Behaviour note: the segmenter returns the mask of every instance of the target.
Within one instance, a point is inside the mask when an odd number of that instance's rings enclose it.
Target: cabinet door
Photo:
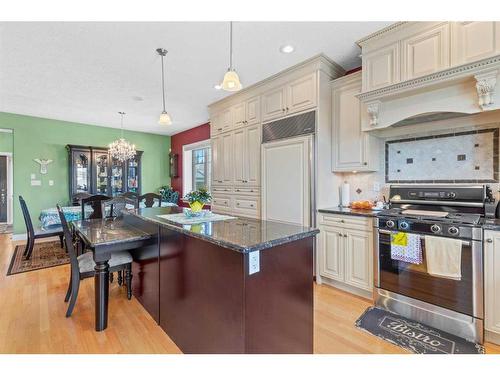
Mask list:
[[[221,136],[211,138],[211,153],[212,161],[211,165],[212,171],[212,184],[223,184],[223,157],[222,140]]]
[[[246,136],[245,137],[246,142],[245,149],[245,181],[246,181],[245,185],[254,186],[260,186],[260,172],[261,150],[261,128],[260,124],[247,127],[245,131]],[[236,141],[234,146],[237,146]]]
[[[232,119],[233,125],[232,123],[233,128],[241,127],[241,126],[245,125],[246,111],[246,107],[245,102],[243,102],[235,105],[231,107],[232,115]]]
[[[358,79],[350,82],[341,86],[334,86],[332,92],[332,141],[333,171],[360,171],[364,170],[368,167],[367,156],[368,139],[369,135],[361,130],[361,104],[356,95],[361,92],[361,75]]]
[[[341,228],[330,226],[320,226],[319,245],[319,263],[321,276],[324,276],[339,281],[344,281],[344,240],[342,230]]]
[[[127,181],[126,188],[128,192],[134,192],[140,194],[141,190],[141,163],[142,151],[138,151],[135,157],[131,159],[126,162],[127,167],[126,174],[126,179]]]
[[[402,64],[402,80],[407,80],[433,73],[437,71],[445,69],[450,66],[450,53],[449,23],[446,23],[427,31],[413,36],[402,41],[402,51],[403,55]]]
[[[110,178],[110,167],[109,156],[107,152],[101,151],[93,151],[93,159],[94,157],[93,166],[93,193],[98,194],[107,195],[111,195],[110,190],[110,186],[109,182]]]
[[[125,186],[125,172],[126,162],[121,162],[116,159],[112,159],[111,164],[111,168],[110,173],[111,171],[110,181],[111,195],[114,196],[120,195],[126,191]]]
[[[260,97],[256,97],[249,99],[246,103],[246,125],[252,125],[260,122]]]
[[[262,95],[262,121],[266,121],[274,119],[285,115],[286,108],[285,99],[286,92],[284,87],[280,87],[275,89],[274,89],[267,92]]]
[[[218,127],[222,127],[222,132],[228,131],[232,129],[232,112],[230,108],[223,110],[220,114],[220,126]]]
[[[452,28],[452,42],[451,49],[453,66],[473,62],[500,53],[500,22],[479,22],[473,21],[471,22],[454,22]]]
[[[485,231],[484,254],[484,268],[485,272],[484,276],[485,290],[485,330],[500,334],[500,232],[494,231]]]
[[[222,180],[224,184],[229,184],[233,183],[233,159],[232,161],[233,155],[233,133],[225,133],[221,135],[222,145]]]
[[[400,74],[399,47],[399,43],[394,43],[363,55],[362,60],[363,88],[363,92],[374,90],[383,87],[391,85],[400,81]]]
[[[315,107],[317,102],[317,96],[316,73],[311,74],[291,82],[287,87],[286,115],[291,114]]]
[[[71,152],[71,170],[72,178],[71,197],[77,193],[91,193],[91,153],[88,148],[87,150],[81,149],[73,149]]]
[[[371,232],[346,229],[345,232],[345,282],[350,285],[370,291],[373,289],[373,260]]]
[[[233,179],[235,184],[243,184],[246,179],[246,164],[247,160],[246,139],[246,129],[244,128],[234,130],[233,135],[233,140],[234,144],[233,151]]]

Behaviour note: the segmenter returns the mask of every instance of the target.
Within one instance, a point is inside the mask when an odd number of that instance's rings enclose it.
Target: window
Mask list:
[[[192,189],[197,190],[201,188],[210,188],[210,147],[204,147],[206,148],[196,149],[192,150]]]
[[[184,196],[191,191],[204,187],[210,190],[211,164],[211,145],[210,140],[207,140],[183,146],[182,165],[183,192],[182,193]]]

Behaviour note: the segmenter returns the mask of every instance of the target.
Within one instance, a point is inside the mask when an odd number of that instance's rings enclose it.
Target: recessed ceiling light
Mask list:
[[[217,85],[214,85],[214,88],[217,90],[219,90],[223,87],[219,84],[215,84]]]
[[[280,51],[283,53],[292,53],[294,50],[294,46],[290,45],[284,45],[280,47]]]

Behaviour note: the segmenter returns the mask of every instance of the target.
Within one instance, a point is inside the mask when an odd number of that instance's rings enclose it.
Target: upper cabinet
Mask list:
[[[363,55],[362,61],[363,83],[363,91],[369,91],[393,84],[400,80],[399,47],[399,43],[394,43]]]
[[[232,126],[232,113],[231,108],[228,108],[216,113],[212,116],[210,120],[211,126],[211,135],[215,135],[231,130]]]
[[[362,104],[356,95],[361,92],[361,72],[357,72],[333,81],[331,85],[332,89],[332,168],[333,172],[354,171],[373,171],[378,169],[378,142],[375,138],[362,130],[361,118],[362,112]]]
[[[262,96],[262,121],[264,122],[287,116],[299,112],[316,107],[317,103],[317,94],[316,73],[312,73],[290,82],[285,85],[274,88],[266,92]]]
[[[419,32],[401,41],[402,59],[402,80],[406,80],[411,79],[436,72],[444,69],[450,67],[450,34],[449,30],[450,26],[448,22],[423,32]]]
[[[452,52],[451,61],[452,65],[459,65],[469,63],[484,58],[500,53],[500,22],[454,22],[452,25],[452,39],[451,37]]]
[[[259,96],[250,99],[245,102],[246,103],[245,108],[246,115],[245,122],[246,125],[251,125],[260,123],[261,118],[260,113],[260,109],[261,105]]]
[[[500,54],[500,22],[400,22],[392,25],[360,40],[358,44],[362,49],[363,84],[362,89],[363,93],[389,86],[405,81],[432,74],[450,68]]]

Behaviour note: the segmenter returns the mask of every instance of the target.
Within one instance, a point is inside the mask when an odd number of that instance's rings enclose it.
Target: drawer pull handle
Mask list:
[[[347,235],[345,234],[344,233],[343,237],[347,238]]]
[[[494,241],[490,238],[489,237],[486,241],[486,242],[491,243]]]
[[[346,222],[342,219],[339,221],[342,223]]]
[[[254,207],[254,205],[252,204],[250,204],[250,207]]]

